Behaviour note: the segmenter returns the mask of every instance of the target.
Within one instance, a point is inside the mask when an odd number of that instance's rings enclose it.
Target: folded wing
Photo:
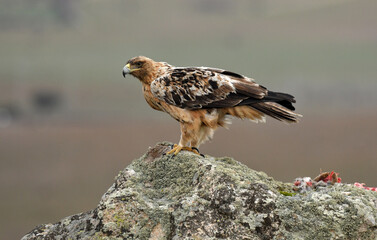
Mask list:
[[[173,68],[164,75],[154,80],[151,84],[151,92],[158,98],[172,105],[190,110],[214,108],[227,108],[239,106],[248,106],[279,120],[290,122],[296,122],[299,114],[293,113],[294,108],[292,104],[295,102],[294,97],[288,94],[269,91],[264,87],[258,84],[252,79],[233,72],[215,68],[197,67],[191,67],[187,68]]]

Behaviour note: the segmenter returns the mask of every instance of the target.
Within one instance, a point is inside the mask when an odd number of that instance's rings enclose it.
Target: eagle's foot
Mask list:
[[[196,147],[191,147],[191,148],[193,151],[194,152],[199,155],[203,157],[205,157],[204,154],[202,154],[200,153],[198,148]]]
[[[176,155],[182,150],[190,151],[196,154],[201,155],[198,150],[197,148],[193,147],[186,147],[175,144],[174,144],[171,150],[166,153],[167,154],[172,154]]]

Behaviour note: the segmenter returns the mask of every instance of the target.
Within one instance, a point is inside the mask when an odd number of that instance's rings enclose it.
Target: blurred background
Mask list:
[[[264,171],[278,180],[289,182],[300,176],[317,176],[321,170],[338,172],[345,183],[364,182],[369,186],[377,186],[377,5],[375,0],[242,0],[238,1],[222,0],[151,1],[121,0],[105,1],[83,0],[0,0],[0,186],[1,198],[0,239],[18,239],[39,224],[53,222],[69,215],[93,209],[112,182],[117,173],[159,141],[177,142],[179,138],[179,125],[166,114],[152,110],[143,99],[140,83],[133,77],[123,78],[121,72],[127,60],[140,54],[178,66],[209,66],[227,69],[252,77],[271,90],[287,92],[296,96],[298,112],[305,116],[299,124],[287,125],[268,118],[266,124],[256,124],[246,121],[234,120],[230,130],[218,129],[213,141],[202,146],[201,152],[215,156],[231,156],[254,169]]]

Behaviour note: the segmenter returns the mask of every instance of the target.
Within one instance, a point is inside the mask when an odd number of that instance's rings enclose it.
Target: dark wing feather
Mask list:
[[[266,88],[254,82],[254,80],[250,78],[244,76],[230,71],[214,68],[206,68],[206,69],[214,72],[224,76],[230,77],[232,80],[232,82],[237,90],[237,94],[242,94],[253,98],[260,99],[264,98],[264,97],[267,93],[268,92]]]
[[[190,67],[188,68],[174,68],[164,75],[154,80],[151,84],[151,91],[156,97],[170,104],[183,108],[189,109],[212,108],[233,107],[238,105],[244,100],[250,98],[261,99],[266,95],[267,90],[253,81],[253,80],[238,74],[219,69],[201,67],[201,68]]]
[[[265,102],[275,102],[281,105],[290,110],[295,110],[295,107],[291,104],[293,103],[297,102],[296,101],[292,95],[284,93],[269,91],[268,91],[267,95],[262,99],[249,98],[242,101],[239,105],[243,106],[244,105],[250,105],[250,106],[256,103]]]

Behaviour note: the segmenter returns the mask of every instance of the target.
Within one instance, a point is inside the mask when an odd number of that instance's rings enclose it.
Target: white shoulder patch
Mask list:
[[[151,86],[150,84],[152,94],[156,97],[159,98],[165,97],[165,92],[164,88],[163,88],[160,86],[161,82],[157,79],[153,81],[152,80]]]

